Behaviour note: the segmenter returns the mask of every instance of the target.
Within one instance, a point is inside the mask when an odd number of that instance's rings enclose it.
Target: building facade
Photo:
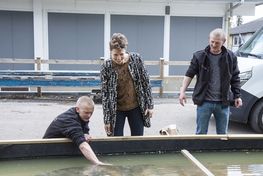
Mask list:
[[[140,53],[145,60],[158,60],[161,58],[172,61],[189,61],[194,51],[204,48],[208,43],[208,34],[213,28],[221,27],[228,31],[229,16],[234,13],[244,15],[252,15],[257,1],[253,1],[215,0],[143,0],[0,0],[0,58],[14,58],[35,59],[37,56],[43,59],[84,60],[88,60],[97,59],[101,57],[109,58],[109,52],[108,45],[111,35],[116,32],[120,32],[125,34],[129,41],[128,50]],[[89,65],[51,65],[43,64],[41,70],[98,70],[99,66]],[[6,69],[17,70],[25,69],[30,70],[35,68],[35,64],[0,64],[0,70]],[[187,66],[166,66],[165,71],[165,75],[179,75],[184,73]],[[151,74],[158,74],[159,68],[152,66],[148,66]]]

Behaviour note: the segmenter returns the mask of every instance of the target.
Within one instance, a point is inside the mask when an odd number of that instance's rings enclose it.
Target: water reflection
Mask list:
[[[83,173],[85,174],[83,175],[101,176],[103,175],[104,176],[106,175],[111,176],[120,176],[124,175],[131,176],[139,176],[137,175],[147,176],[151,174],[150,166],[144,165],[146,166],[96,166],[91,168],[86,169]]]
[[[263,175],[263,164],[253,164],[248,166],[248,170],[252,173],[257,173],[261,175]]]
[[[109,156],[101,156],[101,160],[107,163],[112,163],[112,166],[97,166],[91,165],[82,157],[57,158],[41,159],[9,161],[1,161],[0,168],[0,175],[11,176],[17,175],[22,176],[201,176],[205,174],[182,155],[175,153],[176,154],[146,155],[131,155]],[[245,176],[249,175],[258,176],[263,176],[263,152],[204,152],[206,153],[198,152],[192,154],[216,176]]]
[[[56,170],[51,172],[45,173],[36,176],[73,176],[71,175],[78,176],[149,176],[149,175],[153,176],[157,176],[161,175],[166,176],[172,175],[174,176],[178,175],[173,169],[173,171],[167,168],[163,169],[162,168],[158,168],[154,169],[153,165],[139,165],[141,166],[135,165],[137,166],[99,166],[79,167],[75,167]]]
[[[261,164],[252,164],[247,166],[247,170],[246,168],[245,170],[246,166],[238,165],[229,165],[227,168],[227,175],[232,176],[244,176],[249,175],[258,176],[262,176],[263,174],[263,165]]]
[[[177,167],[157,167],[153,165],[144,165],[122,166],[118,166],[98,166],[76,167],[66,168],[40,174],[35,176],[179,176],[183,175],[190,176],[199,176],[203,174],[197,170],[191,165],[188,165],[192,167],[182,169]],[[228,176],[247,176],[245,175],[262,176],[263,174],[263,165],[259,164],[244,166],[240,165],[230,165],[226,168],[222,167],[214,166],[214,174],[221,176],[227,175]]]

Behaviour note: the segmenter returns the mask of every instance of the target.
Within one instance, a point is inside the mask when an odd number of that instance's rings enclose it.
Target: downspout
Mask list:
[[[234,5],[232,4],[234,3],[230,3],[230,8],[226,10],[225,15],[226,25],[226,29],[225,29],[227,37],[227,47],[230,48],[230,39],[229,41],[230,37],[231,22],[233,15],[233,10],[240,6],[241,5],[245,3],[245,0],[240,0],[240,2],[239,2]]]
[[[233,10],[241,5],[246,1],[244,0],[240,0],[240,2],[239,2],[234,5],[232,4],[234,3],[230,3],[230,8],[225,12],[228,13],[226,12],[231,12],[231,14]]]

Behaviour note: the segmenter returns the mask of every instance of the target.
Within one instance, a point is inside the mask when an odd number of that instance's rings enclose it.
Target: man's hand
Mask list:
[[[235,101],[235,107],[238,108],[242,106],[242,99],[240,98],[236,98]]]
[[[112,164],[108,163],[104,163],[100,161],[96,164],[99,165],[108,166],[112,166]]]
[[[153,114],[153,109],[146,109],[145,112],[145,117],[148,113],[148,115],[151,119]]]
[[[91,142],[89,141],[93,138],[88,134],[84,134],[85,139],[87,142]]]
[[[181,104],[183,107],[186,102],[186,97],[185,92],[180,92],[179,99],[180,104]]]
[[[185,76],[184,75],[183,84],[182,82],[182,87],[180,89],[179,101],[182,106],[184,106],[184,105],[186,102],[186,97],[185,92],[190,83],[191,83],[192,79],[191,77]]]
[[[87,142],[82,142],[79,146],[79,148],[82,153],[85,157],[87,159],[93,163],[93,164],[98,165],[105,165],[104,163],[99,160],[95,154],[90,146]]]

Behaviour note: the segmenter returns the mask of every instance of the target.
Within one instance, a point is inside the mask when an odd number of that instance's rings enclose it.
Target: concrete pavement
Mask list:
[[[13,139],[31,139],[42,138],[43,134],[50,123],[56,116],[74,105],[75,101],[61,101],[39,100],[18,100],[2,99],[0,103],[1,110],[0,121],[0,140]],[[152,119],[152,128],[145,128],[145,135],[159,135],[159,130],[163,127],[170,124],[176,124],[181,134],[195,134],[195,112],[196,106],[190,101],[183,107],[179,104],[177,98],[171,99],[167,99],[155,98],[155,104],[154,115]],[[101,104],[96,104],[95,111],[90,123],[91,135],[95,137],[106,137],[103,125],[103,116]],[[229,134],[252,134],[254,133],[248,126],[235,123],[230,123],[229,130]],[[212,118],[209,128],[209,134],[216,134],[215,129],[215,122]],[[129,136],[130,134],[128,125],[126,122],[125,129],[125,135]]]

